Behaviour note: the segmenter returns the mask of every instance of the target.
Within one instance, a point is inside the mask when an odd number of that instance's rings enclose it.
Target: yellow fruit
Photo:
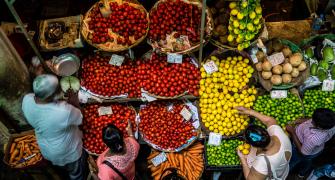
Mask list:
[[[261,22],[260,21],[259,19],[255,19],[253,22],[253,24],[257,25]]]
[[[254,19],[256,17],[256,13],[253,11],[249,13],[249,15],[250,19]]]
[[[234,37],[231,35],[228,35],[227,39],[230,43],[231,42],[234,40]]]
[[[262,13],[262,9],[261,6],[256,6],[255,11],[257,14],[261,14]]]
[[[251,146],[249,144],[245,144],[242,146],[246,149],[249,149]]]
[[[244,9],[245,8],[248,6],[248,3],[245,1],[243,1],[241,5]]]
[[[234,9],[237,5],[236,2],[231,2],[230,4],[229,2],[229,7],[230,9]]]
[[[236,28],[240,27],[239,26],[239,22],[236,20],[233,21],[233,26]]]
[[[237,15],[237,19],[242,20],[244,16],[240,11]]]
[[[255,28],[254,27],[252,23],[248,23],[247,25],[247,29],[250,31],[254,31]]]
[[[242,154],[247,155],[249,154],[249,150],[245,149],[243,151],[242,149]]]
[[[238,148],[241,152],[242,151],[244,150],[244,146],[243,145],[239,145]]]
[[[238,10],[236,9],[232,9],[231,11],[231,15],[233,15],[234,16],[238,14]]]

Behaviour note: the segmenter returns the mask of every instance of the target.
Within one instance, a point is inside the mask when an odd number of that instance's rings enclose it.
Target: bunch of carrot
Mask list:
[[[9,165],[16,168],[20,168],[33,165],[42,160],[42,155],[41,155],[39,147],[38,147],[36,139],[34,135],[27,135],[17,138],[15,138],[10,146],[10,152]]]
[[[165,172],[163,175],[164,170],[168,168],[174,168],[178,169],[178,173],[182,175],[189,180],[196,180],[200,178],[204,167],[203,154],[204,146],[199,142],[197,142],[197,143],[186,149],[181,152],[173,153],[167,153],[167,161],[164,162],[157,166],[153,165],[151,160],[161,153],[162,152],[156,151],[154,151],[149,155],[148,160],[149,167],[152,172],[152,176],[156,180],[158,180],[166,175]]]

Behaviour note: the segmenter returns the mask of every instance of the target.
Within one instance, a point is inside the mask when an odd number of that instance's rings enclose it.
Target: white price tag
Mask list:
[[[167,157],[165,153],[163,152],[161,153],[155,157],[151,160],[154,166],[158,166],[159,165],[167,160]]]
[[[182,62],[182,58],[184,57],[180,54],[172,53],[168,53],[167,56],[167,62],[170,63],[176,63],[181,64]]]
[[[324,80],[322,86],[322,91],[334,91],[334,86],[335,82],[334,84],[335,81],[333,80]]]
[[[214,61],[210,61],[206,63],[203,65],[203,66],[207,74],[211,74],[219,70],[218,69],[218,68]]]
[[[100,116],[113,114],[112,107],[111,106],[103,107],[104,106],[98,108],[99,117]]]
[[[191,119],[192,115],[192,113],[185,107],[181,110],[180,115],[182,115],[185,120],[188,121]]]
[[[281,52],[277,53],[276,53],[272,55],[267,57],[267,58],[272,65],[273,66],[279,65],[280,64],[284,62],[285,58],[283,53]]]
[[[271,96],[271,98],[275,99],[278,98],[276,99],[281,98],[286,98],[288,94],[287,90],[272,90],[270,94]]]
[[[258,63],[258,59],[257,59],[256,55],[252,54],[254,55],[251,55],[251,58],[254,64]]]
[[[219,146],[221,143],[222,139],[222,135],[218,133],[209,132],[211,133],[209,133],[209,137],[208,144],[210,145]]]
[[[109,64],[117,66],[121,66],[125,58],[124,56],[116,55],[118,54],[114,54],[111,56],[111,60],[110,58]]]
[[[157,100],[156,98],[151,96],[146,93],[142,92],[141,94],[143,99],[147,100],[145,101],[151,102]]]

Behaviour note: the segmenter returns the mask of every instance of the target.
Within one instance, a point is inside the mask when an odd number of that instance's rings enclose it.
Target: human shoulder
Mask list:
[[[31,103],[34,99],[35,95],[32,93],[28,93],[30,94],[27,94],[23,97],[22,104]]]

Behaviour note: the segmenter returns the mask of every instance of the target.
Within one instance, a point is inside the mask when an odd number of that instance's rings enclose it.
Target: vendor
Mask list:
[[[33,89],[34,93],[28,94],[23,98],[22,108],[24,115],[29,123],[35,130],[38,145],[44,158],[52,162],[53,164],[61,167],[67,171],[71,180],[80,180],[85,179],[85,175],[87,166],[86,159],[86,154],[83,150],[82,145],[82,133],[78,127],[82,122],[82,115],[79,106],[78,96],[71,91],[68,94],[68,102],[56,100],[59,93],[59,83],[56,76],[48,74],[44,74],[36,77],[33,83]]]
[[[128,123],[127,131],[129,136],[128,138],[123,138],[122,132],[115,126],[111,124],[104,128],[102,133],[103,141],[107,146],[109,148],[98,157],[97,164],[99,169],[98,176],[101,180],[131,180],[135,179],[135,159],[137,158],[140,146],[134,138],[130,123]]]
[[[276,179],[286,179],[289,173],[289,163],[291,156],[292,150],[291,143],[288,137],[280,126],[279,126],[274,118],[267,116],[253,110],[242,107],[235,108],[242,114],[249,115],[255,117],[261,121],[262,123],[266,125],[267,129],[254,125],[249,126],[245,131],[244,137],[247,143],[252,146],[249,155],[243,155],[238,149],[238,153],[242,166],[244,175],[246,180],[253,180]]]
[[[312,160],[322,153],[326,142],[332,138],[335,133],[335,113],[329,109],[319,108],[314,111],[312,118],[304,122],[300,121],[296,122],[296,127],[290,126],[286,127],[287,131],[291,136],[293,143],[292,159],[290,163],[290,170],[293,170],[298,164],[303,163],[303,168],[300,170],[298,175],[301,177],[307,176],[311,168],[312,164]]]

